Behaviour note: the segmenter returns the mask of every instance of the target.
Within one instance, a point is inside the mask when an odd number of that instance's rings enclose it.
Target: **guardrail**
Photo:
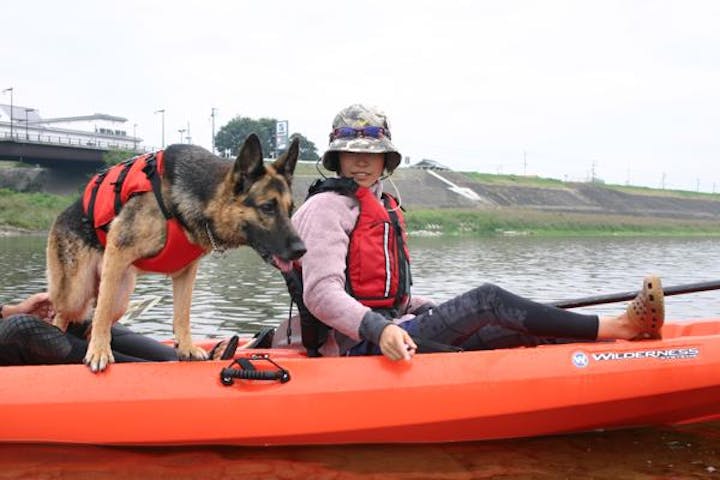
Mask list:
[[[22,132],[13,132],[12,137],[7,131],[0,133],[0,141],[10,141],[18,143],[41,144],[47,145],[70,146],[78,148],[83,148],[95,150],[106,150],[117,149],[130,150],[140,152],[147,152],[154,150],[145,146],[138,146],[132,142],[116,142],[99,139],[93,139],[74,137],[66,135],[34,134],[32,133],[26,134]]]

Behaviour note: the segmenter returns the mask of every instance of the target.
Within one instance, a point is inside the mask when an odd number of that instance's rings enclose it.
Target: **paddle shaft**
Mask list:
[[[548,303],[548,305],[566,309],[593,305],[597,305],[625,301],[633,299],[638,293],[638,291],[625,292],[587,297],[576,299],[559,301]],[[720,289],[720,280],[711,281],[680,285],[663,288],[664,295],[667,296]]]

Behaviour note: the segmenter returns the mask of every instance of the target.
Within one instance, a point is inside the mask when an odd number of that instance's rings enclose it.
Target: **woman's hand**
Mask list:
[[[52,307],[52,305],[49,300],[49,296],[47,292],[34,294],[16,305],[5,305],[2,316],[7,317],[18,314],[28,314],[37,316],[47,322],[51,321],[54,314]]]
[[[384,328],[380,336],[379,345],[382,353],[388,358],[394,361],[403,359],[410,360],[417,350],[417,346],[408,333],[403,329],[395,324],[391,324]]]

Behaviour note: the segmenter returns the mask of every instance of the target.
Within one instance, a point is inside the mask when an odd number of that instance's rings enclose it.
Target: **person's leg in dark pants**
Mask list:
[[[128,328],[120,324],[114,324],[111,331],[112,335],[111,346],[112,350],[127,355],[144,359],[150,361],[174,361],[178,360],[177,354],[174,348],[143,335],[135,332]]]
[[[407,322],[401,324],[411,335],[437,342],[474,350],[531,346],[548,343],[565,343],[573,339],[577,341],[594,341],[597,337],[599,320],[597,316],[581,314],[544,305],[524,298],[491,284],[483,285],[439,305]]]

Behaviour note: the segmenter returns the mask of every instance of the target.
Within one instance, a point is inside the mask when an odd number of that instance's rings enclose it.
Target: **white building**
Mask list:
[[[428,159],[424,159],[419,162],[411,166],[410,168],[429,170],[433,170],[448,171],[452,169],[436,161]]]
[[[43,119],[37,109],[14,105],[11,110],[10,105],[0,103],[0,140],[7,140],[12,139],[19,142],[48,143],[78,146],[92,148],[136,150],[143,139],[135,137],[134,132],[127,132],[127,118],[98,113],[83,116]]]

